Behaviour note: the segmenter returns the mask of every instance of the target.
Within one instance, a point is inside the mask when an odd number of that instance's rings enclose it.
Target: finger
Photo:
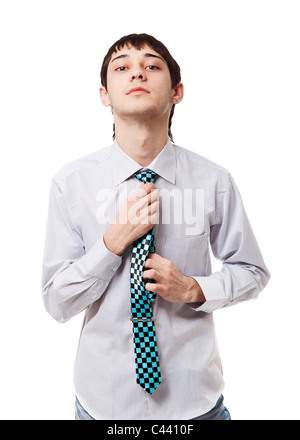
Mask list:
[[[143,274],[143,278],[146,279],[151,279],[157,281],[161,281],[161,276],[159,272],[157,270],[153,269],[146,269],[148,270],[144,270]]]
[[[155,253],[149,253],[144,265],[144,269],[154,269],[158,272],[160,272],[164,262],[164,258]]]
[[[145,183],[142,182],[140,188],[137,189],[132,191],[130,194],[128,199],[131,201],[136,201],[144,197],[147,197],[148,194],[156,188],[155,184],[150,182],[145,184]]]
[[[154,202],[159,199],[159,191],[156,189],[155,189],[150,192],[150,193],[145,196],[145,200],[146,198],[147,200],[148,205]]]
[[[150,205],[148,205],[148,215],[154,214],[155,213],[159,211],[160,203],[160,201],[158,200],[154,202]]]
[[[145,197],[147,197],[147,193],[148,194],[145,188],[140,188],[138,189],[133,191],[130,195],[129,199],[132,201],[137,201]]]
[[[137,196],[136,202],[137,204],[136,209],[141,209],[139,210],[148,209],[147,207],[150,206],[150,208],[153,204],[155,202],[159,200],[159,192],[156,190],[146,195],[145,194],[139,193]],[[157,210],[157,206],[156,205],[154,210]],[[149,211],[145,211],[145,215],[147,212]],[[139,198],[139,194],[142,196],[140,197]]]
[[[148,188],[150,192],[152,190],[150,189],[156,188],[156,186],[154,182],[146,182],[146,183],[142,181],[141,182],[140,188],[146,188],[148,191]]]
[[[146,182],[148,183],[141,182],[140,189],[141,190],[145,191],[148,194],[155,189],[156,189],[156,185],[152,182]]]
[[[144,199],[140,199],[136,204],[134,208],[135,211],[138,212],[138,216],[140,216],[142,221],[146,221],[150,223],[152,213],[153,214],[155,214],[159,212],[160,203],[161,202],[157,201],[149,205],[146,202],[146,205]]]
[[[148,257],[145,262],[144,267],[145,268],[153,268],[155,264],[155,263],[152,258],[153,253],[149,253]]]
[[[155,225],[158,220],[159,216],[159,212],[160,202],[159,200],[150,205],[145,205],[142,200],[141,200],[137,202],[137,204],[134,211],[136,211],[141,223],[144,224]]]
[[[156,253],[149,253],[144,266],[145,267],[149,268],[150,267],[152,268],[159,267],[164,263],[166,259],[158,254]]]
[[[155,224],[159,224],[159,211],[157,211],[153,213],[150,218],[150,223],[153,227]]]
[[[145,284],[145,288],[148,292],[149,291],[156,293],[160,293],[160,288],[158,284],[156,283],[151,283],[149,282]]]

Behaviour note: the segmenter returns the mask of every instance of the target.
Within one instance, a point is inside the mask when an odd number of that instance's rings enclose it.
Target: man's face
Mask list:
[[[108,66],[107,77],[107,91],[102,86],[100,90],[102,102],[106,106],[111,106],[115,116],[142,119],[140,118],[164,117],[168,118],[172,104],[178,103],[178,99],[174,98],[175,91],[172,87],[171,79],[169,69],[165,60],[157,53],[148,46],[138,50],[133,47],[127,48],[126,45],[123,49],[114,54]]]

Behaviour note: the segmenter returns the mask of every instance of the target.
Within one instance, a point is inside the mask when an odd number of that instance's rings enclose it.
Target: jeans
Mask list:
[[[207,413],[203,415],[193,419],[191,420],[231,420],[231,418],[230,414],[228,410],[224,405],[223,401],[224,401],[223,395],[221,395],[216,404],[214,408]]]
[[[221,395],[216,404],[214,408],[207,413],[203,415],[191,420],[231,420],[230,413],[224,405],[223,401],[224,399],[222,395]],[[94,420],[82,406],[76,396],[75,407],[75,420]]]

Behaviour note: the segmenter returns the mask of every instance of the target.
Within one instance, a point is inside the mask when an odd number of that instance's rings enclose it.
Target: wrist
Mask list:
[[[119,256],[121,256],[124,252],[129,244],[128,239],[128,234],[124,233],[123,228],[122,230],[122,225],[114,224],[104,233],[103,240],[105,245],[109,251]]]
[[[206,299],[202,290],[199,284],[194,278],[190,277],[186,277],[187,279],[187,286],[186,295],[187,299],[186,302],[189,303],[203,303],[207,300]]]

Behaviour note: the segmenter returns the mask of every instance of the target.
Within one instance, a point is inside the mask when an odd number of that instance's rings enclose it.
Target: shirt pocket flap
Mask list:
[[[155,239],[156,243],[156,251],[159,255],[172,261],[185,276],[199,276],[206,275],[210,269],[209,240],[209,233],[195,236],[170,236],[172,235],[159,236]]]

